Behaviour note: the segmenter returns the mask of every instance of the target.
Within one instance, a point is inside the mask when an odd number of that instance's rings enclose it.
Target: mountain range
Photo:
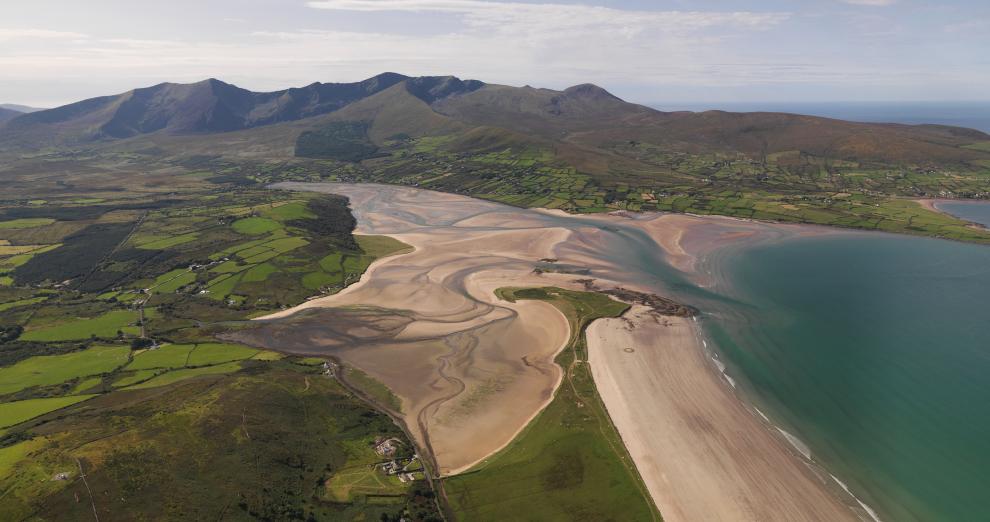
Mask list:
[[[24,105],[7,103],[2,103],[4,104],[0,104],[0,109],[5,109],[14,111],[20,113],[25,113],[36,112],[44,109],[40,108],[32,107]]]
[[[188,84],[166,83],[25,114],[0,111],[0,149],[38,148],[50,146],[103,146],[147,139],[158,145],[185,144],[207,153],[211,145],[229,144],[232,138],[260,154],[285,156],[302,133],[321,129],[330,122],[361,122],[368,139],[376,145],[397,134],[415,137],[445,135],[454,137],[446,146],[452,151],[509,146],[535,146],[551,149],[565,162],[579,163],[584,170],[635,168],[642,161],[615,153],[616,145],[641,142],[670,152],[743,154],[758,159],[774,153],[794,151],[835,160],[955,164],[988,159],[988,152],[964,147],[968,144],[990,140],[990,135],[975,130],[949,126],[858,123],[811,116],[767,112],[735,113],[720,111],[694,112],[664,112],[621,100],[598,86],[585,84],[562,90],[504,86],[453,77],[409,77],[391,72],[353,83],[320,83],[273,92],[254,92],[214,79]]]
[[[0,123],[7,121],[21,115],[21,112],[6,108],[0,107]]]

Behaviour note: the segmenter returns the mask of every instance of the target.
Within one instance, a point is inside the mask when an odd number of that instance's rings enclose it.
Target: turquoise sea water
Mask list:
[[[724,359],[758,404],[809,445],[816,459],[845,481],[861,499],[879,511],[884,520],[974,521],[990,519],[990,247],[928,239],[876,234],[843,234],[781,241],[723,253],[712,265],[722,282],[716,289],[746,304],[719,307],[705,323],[707,334],[716,342]]]

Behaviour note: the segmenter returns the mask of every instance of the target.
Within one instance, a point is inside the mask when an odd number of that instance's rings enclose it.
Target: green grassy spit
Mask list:
[[[657,520],[661,518],[598,395],[587,362],[585,327],[596,318],[620,316],[628,307],[602,294],[550,288],[502,288],[497,293],[500,298],[512,301],[519,299],[536,299],[551,303],[564,313],[571,325],[572,340],[555,360],[567,373],[552,402],[508,447],[468,472],[446,479],[444,485],[451,507],[459,519],[476,521],[493,520],[615,520],[619,513],[622,520]]]

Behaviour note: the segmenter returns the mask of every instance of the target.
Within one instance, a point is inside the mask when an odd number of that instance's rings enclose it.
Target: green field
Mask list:
[[[29,453],[43,446],[43,440],[39,439],[33,439],[24,441],[8,446],[0,448],[0,477],[8,477],[17,463],[23,461]]]
[[[239,362],[235,361],[222,364],[192,368],[188,368],[173,370],[155,377],[147,381],[129,387],[128,389],[136,389],[157,387],[164,386],[196,377],[207,375],[211,375],[224,374],[238,371],[241,367]]]
[[[9,367],[0,367],[0,395],[4,395],[34,386],[54,385],[78,378],[110,372],[127,363],[130,351],[128,346],[94,346],[88,349],[63,355],[29,357]]]
[[[139,333],[139,328],[131,325],[138,319],[137,312],[129,310],[114,310],[92,318],[80,319],[56,326],[41,328],[33,330],[29,328],[21,338],[28,341],[60,341],[82,339],[86,339],[92,336],[100,338],[114,338],[118,336],[118,331],[133,335]]]
[[[25,218],[21,219],[17,219],[5,221],[0,221],[0,230],[7,229],[18,229],[33,228],[51,224],[55,222],[55,219],[45,218]]]
[[[257,217],[251,217],[238,220],[233,223],[232,228],[239,233],[249,235],[260,235],[280,229],[281,225],[276,221],[269,219]]]
[[[505,288],[496,293],[505,300],[538,299],[551,303],[567,316],[574,334],[569,345],[556,359],[557,364],[566,369],[566,377],[552,402],[508,447],[466,473],[445,479],[444,485],[451,507],[459,519],[476,521],[497,520],[616,520],[616,514],[621,514],[621,520],[657,521],[660,517],[597,393],[587,363],[584,329],[594,318],[619,316],[628,306],[601,294],[563,290],[558,288],[520,289]]]
[[[10,309],[39,303],[47,300],[47,297],[43,296],[41,297],[37,297],[26,299],[9,302],[4,303],[0,304],[0,312],[2,312]]]
[[[94,397],[93,395],[80,395],[65,397],[30,399],[12,402],[0,403],[0,428],[6,428],[45,414]]]
[[[112,384],[114,388],[123,388],[133,384],[145,381],[150,379],[162,370],[150,369],[145,370],[140,370],[121,374],[121,376],[113,381]]]
[[[273,265],[269,263],[260,263],[262,264],[255,265],[243,274],[242,281],[246,283],[253,282],[264,282],[269,276],[277,271],[277,268]]]
[[[126,370],[137,370],[157,368],[180,368],[186,365],[189,354],[196,345],[165,345],[156,349],[143,351],[134,355],[132,362],[126,366]]]
[[[246,347],[241,345],[214,343],[205,343],[196,345],[189,355],[186,365],[190,367],[204,366],[226,362],[248,359],[256,355],[259,351],[258,349]]]
[[[79,380],[75,386],[71,391],[70,394],[75,395],[81,394],[87,392],[94,393],[99,390],[94,389],[103,383],[103,376],[92,376],[94,377],[89,377]]]
[[[193,284],[196,280],[196,274],[186,270],[185,272],[166,281],[156,286],[152,289],[157,293],[167,293],[174,292],[187,285]]]

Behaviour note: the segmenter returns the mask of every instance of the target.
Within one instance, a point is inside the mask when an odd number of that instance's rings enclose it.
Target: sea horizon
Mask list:
[[[893,102],[859,101],[785,102],[699,102],[652,102],[643,104],[664,112],[683,111],[700,112],[710,110],[722,110],[732,112],[781,112],[824,117],[850,121],[874,123],[930,124],[959,126],[990,133],[990,101],[901,101]]]

